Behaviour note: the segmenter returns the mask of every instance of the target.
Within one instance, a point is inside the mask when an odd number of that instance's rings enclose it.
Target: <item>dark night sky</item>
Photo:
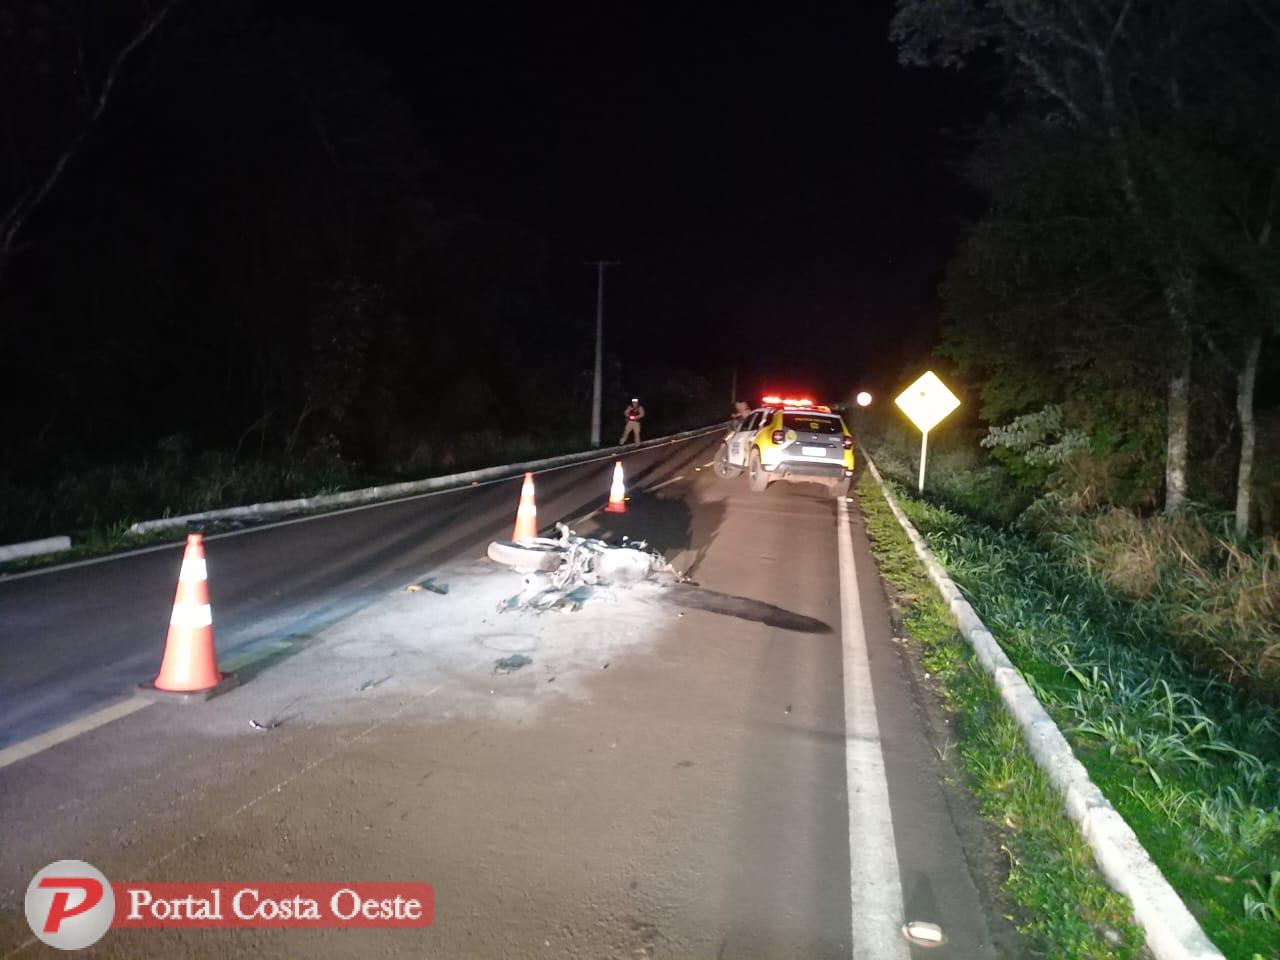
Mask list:
[[[904,341],[937,323],[936,284],[967,209],[956,169],[966,147],[958,132],[980,117],[977,96],[957,75],[901,69],[887,38],[889,2],[798,3],[771,5],[576,3],[509,5],[459,0],[408,5],[389,0],[306,6],[337,23],[369,56],[391,68],[394,88],[411,103],[428,149],[436,160],[435,192],[464,198],[486,213],[526,223],[553,240],[557,256],[556,281],[565,310],[592,314],[595,284],[582,259],[619,258],[625,264],[609,276],[606,313],[610,342],[626,362],[665,360],[727,383],[735,352],[747,387],[784,382],[833,390],[896,373]]]

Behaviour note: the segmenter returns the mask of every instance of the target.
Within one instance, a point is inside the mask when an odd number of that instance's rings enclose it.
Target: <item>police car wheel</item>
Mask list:
[[[753,448],[749,458],[748,475],[749,487],[752,492],[765,492],[770,482],[769,477],[761,465],[759,451]]]
[[[715,455],[714,462],[714,470],[717,476],[724,478],[732,478],[738,476],[741,471],[740,468],[733,466],[729,461],[729,454],[727,444],[722,444]]]

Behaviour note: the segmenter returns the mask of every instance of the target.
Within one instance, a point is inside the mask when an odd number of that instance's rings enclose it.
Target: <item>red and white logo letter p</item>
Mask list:
[[[44,943],[61,950],[78,950],[90,946],[102,937],[110,927],[115,911],[113,891],[105,876],[90,864],[76,860],[61,860],[48,865],[37,873],[28,887],[25,900],[26,918],[34,934]]]

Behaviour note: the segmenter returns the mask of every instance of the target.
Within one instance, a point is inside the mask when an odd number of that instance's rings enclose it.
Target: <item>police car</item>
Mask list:
[[[777,480],[824,483],[836,497],[847,495],[854,469],[853,438],[839,415],[809,400],[765,396],[761,404],[727,433],[714,458],[714,470],[720,477],[731,478],[746,472],[750,490],[761,493]]]

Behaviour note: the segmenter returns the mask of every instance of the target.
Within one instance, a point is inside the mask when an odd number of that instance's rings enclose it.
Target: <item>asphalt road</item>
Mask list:
[[[21,895],[33,870],[61,856],[88,859],[115,880],[426,880],[437,888],[437,922],[427,931],[114,931],[99,945],[101,956],[349,956],[851,958],[1023,956],[996,896],[1000,854],[948,764],[947,725],[919,668],[892,638],[889,611],[856,505],[835,502],[817,485],[776,485],[760,496],[705,469],[713,444],[697,440],[628,457],[630,511],[581,521],[579,532],[646,539],[696,582],[639,596],[598,596],[574,614],[496,615],[492,601],[519,579],[476,562],[489,539],[509,535],[519,482],[408,501],[214,540],[209,545],[210,585],[221,654],[280,649],[246,671],[242,688],[195,707],[151,706],[0,769],[0,955],[38,956],[20,914]],[[167,550],[0,584],[0,700],[5,734],[13,742],[102,707],[157,666],[179,555]],[[580,517],[602,505],[611,468],[602,464],[560,470],[537,478],[540,521]],[[939,923],[948,943],[928,951],[908,946],[897,930],[910,919]],[[492,674],[495,654],[528,650],[534,663],[509,677]],[[452,584],[447,597],[399,589],[429,573]],[[282,726],[266,734],[248,728],[246,717],[279,718]]]
[[[219,653],[225,658],[251,647],[302,634],[311,635],[345,617],[421,569],[481,554],[490,539],[510,536],[521,482],[519,478],[208,538],[210,589]],[[138,682],[154,679],[162,654],[183,546],[176,544],[118,558],[28,575],[0,576],[0,747],[28,738],[124,698]],[[607,500],[612,460],[546,471],[536,478],[541,523],[587,513]],[[705,444],[688,442],[642,449],[623,458],[629,482],[636,489],[676,475],[703,454]]]

